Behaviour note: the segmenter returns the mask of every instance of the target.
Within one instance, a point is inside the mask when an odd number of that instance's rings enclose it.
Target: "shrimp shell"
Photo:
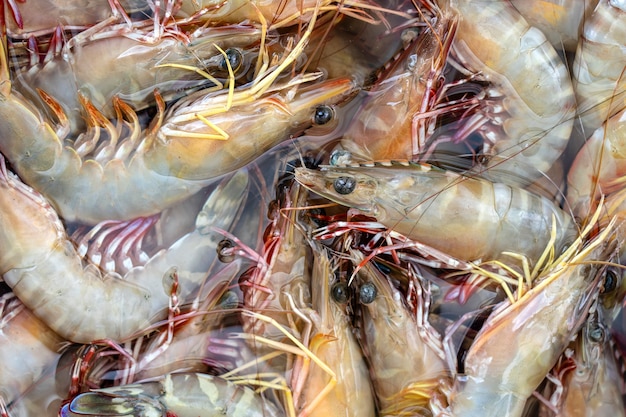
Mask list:
[[[487,99],[483,103],[493,103],[480,111],[487,122],[479,129],[488,144],[483,151],[489,160],[477,170],[483,170],[497,181],[500,176],[505,175],[525,186],[545,173],[559,157],[567,145],[573,128],[576,102],[569,74],[564,63],[539,29],[530,26],[508,1],[449,0],[449,5],[460,17],[459,24],[453,48],[464,67],[491,84],[486,90]],[[468,124],[482,124],[469,117]]]
[[[598,128],[610,117],[626,107],[626,3],[622,0],[601,0],[591,16],[585,23],[583,31],[577,50],[572,69],[574,88],[578,105],[577,112],[580,116],[586,136]]]
[[[204,278],[216,254],[217,236],[211,233],[211,225],[229,228],[243,199],[248,181],[246,171],[240,171],[212,193],[197,218],[196,230],[184,236],[169,248],[154,255],[144,266],[131,269],[122,280],[118,275],[104,274],[92,264],[85,265],[67,236],[56,214],[41,196],[5,171],[0,182],[0,203],[2,207],[0,241],[4,249],[0,254],[0,271],[4,280],[25,305],[59,335],[74,342],[85,343],[98,339],[123,340],[159,320],[166,318],[169,299],[172,294],[173,274],[178,274],[182,300],[189,296]]]
[[[376,218],[378,222],[412,239],[433,247],[456,258],[466,260],[511,260],[503,252],[515,252],[528,258],[530,264],[534,264],[543,252],[550,239],[550,232],[554,221],[557,229],[556,248],[557,252],[574,238],[575,230],[571,217],[546,198],[535,195],[519,188],[474,177],[468,177],[439,169],[429,165],[386,165],[381,163],[377,166],[363,166],[351,167],[325,166],[321,172],[297,167],[295,173],[297,181],[314,192],[340,204],[355,208]],[[354,189],[337,191],[334,183],[341,177],[354,184]]]

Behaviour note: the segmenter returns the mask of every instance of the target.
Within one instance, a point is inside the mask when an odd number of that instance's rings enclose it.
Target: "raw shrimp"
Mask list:
[[[359,296],[353,299],[358,330],[358,336],[370,368],[374,388],[378,401],[381,415],[430,415],[429,408],[430,401],[437,393],[440,386],[447,387],[451,378],[450,370],[446,362],[440,335],[430,326],[424,300],[422,299],[416,316],[412,315],[402,295],[391,282],[369,262],[357,274],[357,285],[359,289]],[[367,284],[376,288],[371,297],[363,297],[363,290]],[[353,263],[361,264],[362,256],[352,250]]]
[[[57,215],[42,197],[20,181],[2,166],[0,202],[2,207],[0,240],[3,250],[0,254],[0,271],[4,280],[27,307],[59,335],[70,341],[85,343],[98,339],[123,340],[167,316],[167,308],[174,287],[179,290],[178,298],[185,300],[201,283],[214,259],[218,235],[211,233],[211,226],[230,227],[244,198],[248,181],[247,172],[240,171],[214,190],[196,219],[196,229],[180,239],[169,248],[159,251],[143,266],[131,269],[122,280],[118,274],[103,273],[88,261],[86,266],[68,238]]]
[[[410,159],[420,151],[416,142],[418,133],[412,117],[431,108],[434,90],[438,88],[450,45],[456,29],[456,19],[445,16],[438,16],[434,24],[418,34],[408,29],[407,34],[413,33],[414,39],[394,64],[393,71],[375,85],[366,97],[353,122],[345,133],[341,140],[341,146],[359,160],[374,161],[392,159]]]
[[[527,185],[549,169],[562,153],[568,143],[573,126],[576,107],[576,103],[571,81],[566,66],[540,30],[530,26],[509,1],[440,0],[442,9],[455,11],[459,17],[459,25],[452,48],[454,57],[465,70],[470,72],[474,81],[481,80],[488,83],[476,107],[467,111],[460,122],[462,127],[453,135],[453,141],[466,140],[471,132],[478,132],[484,139],[481,162],[475,169],[489,175],[497,182],[505,175],[520,185]]]
[[[573,82],[578,106],[577,112],[581,119],[586,137],[598,128],[609,118],[626,107],[626,3],[622,0],[601,0],[589,19],[585,21],[583,33],[580,39],[572,69]]]
[[[10,404],[23,393],[45,373],[55,366],[61,354],[59,353],[66,341],[55,333],[40,320],[15,297],[13,293],[6,293],[0,299],[0,364],[0,399],[4,400],[5,404]]]
[[[313,261],[311,282],[312,308],[309,312],[314,327],[309,347],[313,354],[335,373],[335,381],[331,381],[332,376],[318,366],[313,366],[309,369],[302,398],[305,408],[301,411],[300,416],[321,417],[366,417],[375,415],[375,401],[368,371],[363,355],[350,325],[348,316],[345,310],[347,300],[343,299],[337,290],[338,286],[346,286],[336,279],[329,257],[329,253],[325,248],[316,247],[313,252]],[[380,333],[374,337],[381,337]]]
[[[355,208],[367,215],[376,217],[377,221],[409,238],[433,247],[455,258],[468,261],[504,259],[508,263],[513,260],[505,252],[514,252],[527,258],[530,264],[534,265],[543,253],[551,237],[551,230],[554,222],[557,232],[555,249],[557,253],[575,237],[575,227],[570,216],[548,199],[509,185],[491,182],[480,178],[464,176],[424,164],[380,164],[368,166],[325,166],[319,171],[296,167],[296,180],[314,192],[340,204]]]
[[[173,36],[163,36],[159,40],[148,43],[114,32],[107,36],[89,41],[79,42],[72,46],[54,46],[61,42],[59,31],[55,32],[48,53],[43,63],[15,70],[14,87],[40,108],[46,108],[37,90],[42,90],[57,101],[70,121],[71,132],[76,135],[85,128],[81,110],[79,93],[85,97],[109,119],[116,117],[112,101],[114,95],[137,111],[155,105],[155,88],[167,102],[176,99],[202,88],[220,88],[229,75],[223,65],[224,57],[218,48],[228,52],[231,62],[240,64],[233,68],[237,78],[246,71],[258,53],[262,32],[261,28],[243,25],[232,25],[193,31],[186,43]],[[198,74],[190,69],[197,68]],[[58,48],[60,53],[53,53]]]
[[[316,107],[321,104],[333,104],[344,100],[354,89],[350,79],[327,80],[303,87],[302,82],[317,78],[319,74],[302,75],[280,86],[272,84],[282,71],[291,65],[300,54],[310,34],[308,30],[281,62],[241,89],[210,93],[182,101],[166,117],[162,100],[157,99],[158,113],[149,129],[141,130],[136,114],[126,105],[118,101],[118,127],[122,132],[129,131],[129,137],[124,139],[113,125],[83,97],[82,102],[90,122],[90,129],[78,138],[83,142],[101,143],[95,155],[85,160],[71,145],[66,143],[65,126],[54,126],[27,100],[11,89],[5,53],[0,53],[3,74],[0,92],[0,150],[23,180],[47,197],[66,221],[79,220],[86,223],[97,223],[104,220],[127,220],[153,214],[191,195],[226,174],[244,166],[267,150],[314,123]],[[61,119],[66,119],[53,98],[43,95],[45,101],[56,110]]]
[[[62,408],[59,415],[63,417],[94,416],[127,416],[144,417],[173,415],[181,417],[237,417],[241,416],[252,417],[282,417],[284,413],[259,394],[247,387],[235,384],[219,377],[200,373],[178,373],[164,375],[155,381],[139,383],[95,390],[79,395]]]
[[[597,5],[599,0],[511,0],[512,5],[517,9],[530,25],[536,27],[542,31],[555,49],[558,51],[563,48],[568,51],[575,52],[582,32],[583,24]]]
[[[601,196],[620,190],[623,186],[623,178],[626,173],[626,108],[625,108],[607,120],[602,126],[597,129],[580,150],[570,167],[567,178],[567,202],[574,215],[584,219],[594,210]]]
[[[565,417],[583,417],[606,416],[622,417],[626,415],[622,395],[623,381],[615,359],[608,328],[597,321],[588,320],[580,333],[574,345],[570,360],[574,362],[575,368],[565,376],[563,397],[557,403],[558,416]]]
[[[470,417],[506,416],[513,417],[521,415],[526,401],[553,367],[573,337],[584,324],[590,307],[598,291],[600,278],[607,271],[603,261],[610,256],[615,247],[612,236],[612,223],[585,244],[593,227],[586,228],[572,245],[542,273],[537,284],[512,304],[508,299],[494,310],[476,336],[464,359],[464,374],[459,376],[449,397],[449,410],[442,415]]]

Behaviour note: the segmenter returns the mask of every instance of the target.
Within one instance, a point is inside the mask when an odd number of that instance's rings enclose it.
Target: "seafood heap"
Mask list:
[[[464,0],[365,1],[143,0],[70,2],[25,0],[3,2],[0,50],[0,380],[0,416],[445,416],[625,416],[626,288],[626,186],[626,2],[619,0],[566,1]]]

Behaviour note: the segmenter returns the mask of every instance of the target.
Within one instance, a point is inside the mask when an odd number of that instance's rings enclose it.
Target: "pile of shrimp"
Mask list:
[[[624,0],[279,0],[100,0],[79,2],[3,1],[0,59],[0,417],[65,416],[355,416],[527,417],[626,416],[626,321],[622,308],[626,302],[626,7]]]

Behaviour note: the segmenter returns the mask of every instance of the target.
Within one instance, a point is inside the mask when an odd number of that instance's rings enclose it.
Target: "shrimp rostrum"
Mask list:
[[[0,245],[3,249],[0,253],[0,274],[20,300],[54,331],[67,340],[84,343],[99,339],[124,340],[166,317],[170,299],[174,294],[184,300],[201,284],[215,258],[219,236],[212,231],[211,226],[229,228],[244,198],[248,183],[246,171],[241,171],[225,182],[213,192],[198,215],[196,229],[178,240],[171,247],[158,252],[143,265],[131,269],[123,278],[114,273],[104,273],[89,261],[83,260],[69,239],[57,215],[43,197],[21,182],[2,165],[0,180]],[[208,224],[204,219],[213,219]]]

